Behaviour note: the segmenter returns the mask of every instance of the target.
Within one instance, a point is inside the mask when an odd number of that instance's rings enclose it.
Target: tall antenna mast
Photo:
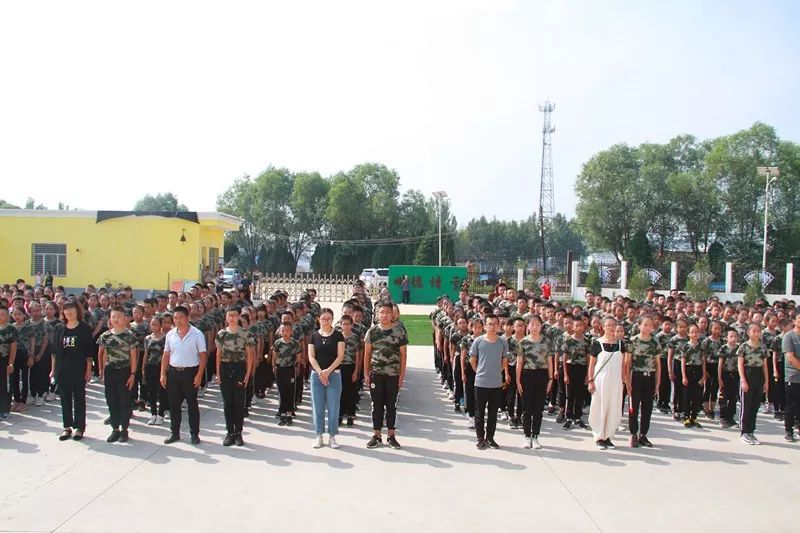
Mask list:
[[[540,234],[542,253],[543,271],[546,276],[547,272],[547,259],[545,247],[545,235],[544,222],[545,218],[551,219],[555,216],[554,197],[554,188],[552,154],[552,135],[555,131],[551,121],[551,115],[556,106],[548,100],[543,105],[539,105],[539,109],[544,115],[542,134],[542,152],[541,169],[539,215]]]

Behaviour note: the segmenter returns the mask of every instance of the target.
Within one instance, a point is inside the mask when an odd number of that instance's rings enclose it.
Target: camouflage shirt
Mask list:
[[[34,355],[38,354],[44,345],[47,337],[49,336],[49,329],[43,319],[36,322],[31,320],[28,321],[29,331],[29,336],[28,340],[33,337],[34,343]]]
[[[511,335],[510,337],[503,337],[506,339],[509,349],[509,366],[516,366],[516,359],[517,347],[521,339],[517,339],[515,335]]]
[[[667,347],[673,350],[673,360],[681,360],[682,354],[682,346],[688,342],[688,337],[679,337],[678,335],[674,335],[668,342]]]
[[[292,338],[288,341],[285,341],[282,337],[275,340],[272,347],[273,359],[275,365],[279,367],[295,367],[297,360],[297,356],[301,353],[302,349],[300,344],[296,339]]]
[[[701,344],[703,353],[706,359],[707,364],[709,367],[713,365],[715,369],[719,359],[718,353],[723,344],[723,340],[721,339],[715,340],[709,336],[703,340]]]
[[[355,365],[356,361],[356,354],[360,348],[361,342],[360,338],[354,332],[348,337],[344,338],[345,348],[344,358],[341,364],[344,365]]]
[[[48,337],[48,352],[52,354],[55,349],[55,343],[59,336],[60,332],[64,325],[60,320],[56,319],[51,320],[43,319],[43,323],[44,322],[47,329]],[[93,325],[89,327],[93,330]]]
[[[655,337],[661,345],[662,351],[661,358],[667,358],[667,352],[669,345],[670,340],[677,334],[673,331],[667,333],[661,331],[655,335]]]
[[[231,332],[226,329],[220,330],[216,336],[216,343],[218,347],[218,356],[221,362],[230,363],[238,363],[245,362],[247,358],[247,348],[256,346],[256,342],[251,332],[243,328],[239,328],[236,333]]]
[[[749,327],[749,323],[742,324],[737,320],[729,326],[734,329],[738,332],[740,342],[745,342],[749,338],[748,331]]]
[[[588,356],[590,345],[590,339],[583,334],[580,339],[576,339],[572,336],[567,336],[562,340],[561,351],[564,355],[567,363],[577,365],[587,366],[588,362]]]
[[[764,361],[768,356],[767,349],[762,342],[756,347],[754,348],[747,342],[742,343],[737,352],[737,356],[744,359],[744,366],[747,367],[754,368],[761,367]]]
[[[128,329],[118,333],[114,333],[111,329],[105,332],[98,338],[97,344],[105,348],[106,358],[106,367],[114,369],[121,369],[130,368],[131,363],[130,358],[130,351],[137,348],[137,340],[134,334]]]
[[[656,372],[656,361],[661,355],[663,351],[659,342],[653,337],[646,341],[638,334],[633,336],[627,345],[627,349],[631,356],[631,367],[633,371],[652,372]]]
[[[723,361],[723,371],[728,372],[738,372],[738,344],[732,347],[725,343],[718,352],[718,358]]]
[[[455,330],[449,338],[449,342],[455,345],[455,353],[451,355],[456,355],[460,353],[461,347],[461,342],[464,337],[468,335],[468,333],[463,333],[457,330]]]
[[[140,349],[144,349],[144,343],[145,339],[150,333],[149,324],[144,321],[139,324],[131,321],[130,330],[136,338]]]
[[[383,330],[379,324],[369,329],[365,338],[365,343],[372,345],[371,358],[371,371],[376,374],[395,376],[400,375],[400,348],[408,344],[408,340],[406,334],[399,326],[395,325],[390,330]]]
[[[550,347],[551,353],[560,353],[561,347],[566,331],[555,326],[551,326],[548,330],[546,335],[550,343]]]
[[[7,358],[10,356],[11,344],[18,343],[19,338],[19,334],[16,328],[9,323],[4,327],[0,328],[0,358]]]
[[[526,336],[517,344],[515,357],[523,357],[523,370],[540,369],[548,369],[548,364],[547,359],[551,352],[551,347],[549,341],[543,337],[540,341],[533,340],[530,336]]]
[[[771,332],[765,328],[762,332],[761,342],[768,350],[772,350],[773,343],[775,339],[778,335],[778,332]]]
[[[145,339],[144,343],[146,360],[145,360],[147,365],[160,365],[162,361],[162,358],[165,346],[165,340],[166,336],[162,335],[160,338],[156,338],[152,335],[148,335]]]
[[[693,345],[691,341],[687,341],[676,351],[676,355],[680,353],[679,359],[684,360],[687,366],[702,366],[703,356],[702,343],[699,341]]]

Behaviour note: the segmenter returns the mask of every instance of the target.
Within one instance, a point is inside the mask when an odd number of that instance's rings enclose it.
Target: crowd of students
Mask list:
[[[169,444],[180,439],[181,409],[187,408],[192,443],[200,443],[198,397],[203,397],[209,387],[219,386],[226,426],[225,446],[243,445],[242,427],[251,410],[275,387],[278,397],[277,425],[292,425],[306,388],[310,388],[315,431],[314,448],[323,446],[323,433],[329,434],[328,446],[335,448],[339,424],[354,425],[363,384],[369,385],[372,404],[372,434],[367,443],[369,449],[381,445],[384,422],[388,430],[388,445],[400,448],[395,435],[396,401],[405,371],[406,334],[396,304],[380,301],[373,316],[373,305],[360,281],[354,285],[352,298],[343,304],[339,321],[333,325],[333,310],[321,308],[312,287],[296,302],[289,302],[287,292],[278,291],[256,306],[237,288],[218,293],[213,283],[195,285],[189,292],[170,292],[137,302],[129,286],[118,292],[90,285],[80,295],[70,295],[61,287],[27,285],[23,279],[0,290],[0,360],[8,373],[0,382],[0,420],[7,420],[10,414],[34,410],[45,402],[61,401],[63,425],[59,440],[82,440],[86,432],[86,385],[102,381],[109,415],[104,423],[112,427],[107,442],[127,442],[134,410],[151,413],[147,425],[160,426],[170,417],[170,433],[164,441]]]
[[[779,301],[771,305],[761,298],[754,306],[710,300],[694,301],[675,290],[664,296],[651,287],[641,303],[621,296],[612,299],[587,291],[585,305],[561,305],[500,284],[488,298],[471,295],[463,289],[457,302],[442,296],[430,316],[434,332],[434,362],[442,384],[457,413],[462,413],[476,432],[478,449],[500,447],[493,439],[498,412],[511,429],[523,428],[523,448],[542,448],[539,438],[544,413],[551,414],[564,430],[591,429],[597,449],[614,448],[611,438],[619,428],[630,432],[630,447],[653,447],[648,435],[653,408],[670,415],[686,428],[699,428],[701,412],[709,422],[717,420],[722,428],[739,428],[741,441],[750,445],[761,444],[755,435],[758,410],[784,422],[785,440],[795,443],[800,420],[800,316],[793,301]],[[583,417],[586,406],[591,410],[587,421]],[[627,414],[627,427],[619,423]]]

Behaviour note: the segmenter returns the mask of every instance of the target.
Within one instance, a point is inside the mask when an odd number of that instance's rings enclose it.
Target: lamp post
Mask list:
[[[765,201],[764,224],[763,240],[762,261],[762,272],[766,271],[767,251],[768,221],[769,191],[770,187],[777,179],[780,174],[779,167],[767,166],[757,167],[757,172],[759,176],[765,176]]]
[[[438,223],[438,265],[442,267],[442,239],[441,220],[442,208],[441,204],[444,198],[449,197],[445,191],[436,191],[432,193],[437,203]]]

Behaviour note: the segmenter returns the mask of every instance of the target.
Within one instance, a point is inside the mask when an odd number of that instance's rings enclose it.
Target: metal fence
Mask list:
[[[289,301],[297,301],[306,290],[312,288],[317,291],[317,301],[334,302],[342,302],[348,300],[353,295],[353,285],[359,278],[355,275],[326,275],[299,273],[295,274],[269,273],[264,275],[257,281],[256,292],[262,299],[268,299],[275,291],[280,290],[287,292]],[[370,296],[374,299],[378,296],[378,287],[367,287]]]

